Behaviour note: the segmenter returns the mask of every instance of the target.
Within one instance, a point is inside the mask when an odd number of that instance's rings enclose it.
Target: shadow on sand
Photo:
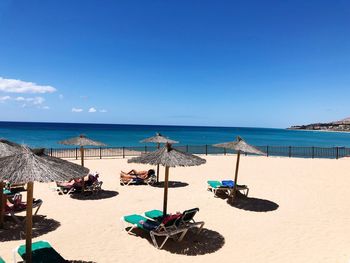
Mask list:
[[[111,198],[117,196],[119,193],[116,191],[106,190],[102,190],[97,193],[88,192],[82,193],[81,192],[73,193],[70,196],[71,198],[79,200],[98,200]]]
[[[274,202],[269,200],[256,198],[252,197],[247,197],[244,195],[238,192],[234,201],[233,201],[229,198],[227,199],[227,203],[233,207],[249,211],[260,212],[267,212],[277,210],[279,206],[278,204]]]
[[[165,244],[162,249],[171,253],[174,254],[193,256],[203,255],[213,253],[217,251],[223,247],[225,243],[225,238],[219,233],[215,231],[203,228],[199,234],[197,233],[198,229],[192,228],[187,233],[184,239],[180,242],[170,239]],[[132,230],[138,236],[147,239],[152,246],[154,246],[149,234],[144,231],[139,229]],[[160,238],[157,238],[158,245],[164,240]]]
[[[24,222],[20,224],[16,223],[11,217],[5,216],[5,222],[4,229],[0,229],[0,242],[8,241],[21,240],[25,238],[25,224]],[[44,216],[37,215],[33,217],[33,232],[32,236],[35,238],[48,233],[56,230],[61,224],[57,221],[53,219],[49,219]],[[16,216],[22,221],[25,219],[25,216]]]
[[[175,181],[169,181],[168,184],[168,188],[179,188],[188,186],[189,184],[185,182]],[[153,187],[164,188],[164,182],[158,182],[153,185]]]

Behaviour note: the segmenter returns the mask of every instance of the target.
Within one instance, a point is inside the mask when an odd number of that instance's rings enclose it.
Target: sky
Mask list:
[[[62,0],[58,1],[36,0],[20,1],[0,0],[0,121],[74,122],[97,123],[262,127],[286,127],[293,125],[338,120],[350,116],[349,100],[350,94],[350,1],[295,0],[287,1],[177,0],[128,1],[106,0]]]

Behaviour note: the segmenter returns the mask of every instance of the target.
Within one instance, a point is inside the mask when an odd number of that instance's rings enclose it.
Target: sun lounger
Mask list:
[[[0,263],[5,263],[5,262],[1,256],[0,259]]]
[[[75,189],[73,185],[74,184],[66,184],[64,183],[56,182],[56,190],[60,193],[58,194],[64,195],[68,195],[73,192],[75,191]]]
[[[207,190],[213,192],[215,197],[217,197],[217,192],[223,192],[230,196],[231,195],[232,195],[234,187],[234,183],[232,180],[216,181],[212,181],[210,180],[206,182],[208,183]],[[236,188],[239,191],[243,191],[244,195],[248,197],[249,189],[246,185],[237,185]]]
[[[11,191],[15,190],[17,191],[23,189],[24,191],[25,187],[25,183],[18,183],[16,184],[11,184],[10,183],[9,188]]]
[[[126,186],[133,184],[142,184],[153,185],[155,184],[157,180],[155,175],[152,175],[146,178],[147,179],[137,178],[128,178],[123,175],[123,173],[121,173],[120,176],[120,184],[123,186],[128,185]]]
[[[198,232],[199,233],[203,227],[204,226],[204,222],[195,222],[194,217],[199,210],[199,208],[192,208],[194,209],[185,210],[181,215],[177,221],[175,226],[182,227],[191,228],[195,227],[199,227]],[[162,220],[163,216],[163,212],[159,210],[152,210],[144,213],[146,217],[147,217],[153,220],[158,221]]]
[[[5,214],[11,215],[11,216],[17,223],[21,223],[21,222],[16,215],[16,214],[27,211],[26,210],[26,206],[27,207],[26,203],[22,202],[21,200],[21,196],[20,194],[16,194],[13,199],[14,204],[9,201],[5,204]],[[43,202],[41,199],[34,199],[33,202],[33,209],[36,208],[34,214],[35,216],[38,212]]]
[[[137,214],[131,214],[133,215],[123,216],[121,219],[122,224],[125,231],[126,229],[125,223],[132,227],[126,232],[129,234],[133,234],[132,231],[136,228],[141,229],[149,233],[153,243],[156,248],[161,249],[169,238],[172,238],[176,240],[181,241],[189,229],[185,227],[177,227],[176,224],[178,217],[172,219],[165,223],[156,221]],[[163,241],[159,246],[156,240],[156,237],[164,237]]]
[[[67,262],[51,245],[49,242],[45,241],[38,241],[33,243],[32,244],[32,262],[39,263],[60,263]],[[25,259],[25,245],[21,245],[14,249],[14,262],[17,262],[16,257],[17,252],[21,257],[24,261]]]
[[[93,194],[97,193],[102,190],[102,186],[103,182],[101,181],[97,181],[93,183],[91,184],[93,185],[87,186],[86,185],[85,191],[89,191],[93,193]]]

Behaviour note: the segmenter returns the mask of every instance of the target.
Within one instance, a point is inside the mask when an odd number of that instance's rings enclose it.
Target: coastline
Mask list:
[[[300,129],[286,128],[286,130],[299,131],[304,131],[319,132],[323,132],[338,133],[350,133],[350,131],[343,131],[327,130],[320,130],[304,129]]]

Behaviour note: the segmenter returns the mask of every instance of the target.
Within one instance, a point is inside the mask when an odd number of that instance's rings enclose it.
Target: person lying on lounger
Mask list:
[[[82,187],[82,178],[75,178],[67,182],[59,182],[58,181],[57,186],[62,187],[66,187],[66,188],[70,187],[74,187],[76,189],[81,189]],[[93,184],[94,182],[98,181],[99,175],[96,171],[94,174],[90,174],[84,177],[84,184],[85,186],[89,186]]]
[[[138,179],[143,179],[143,180],[148,178],[149,177],[154,175],[155,173],[156,172],[152,169],[151,169],[147,171],[137,171],[133,169],[133,170],[130,171],[126,173],[122,171],[121,170],[121,174],[126,180],[127,178],[131,179],[140,178]]]

